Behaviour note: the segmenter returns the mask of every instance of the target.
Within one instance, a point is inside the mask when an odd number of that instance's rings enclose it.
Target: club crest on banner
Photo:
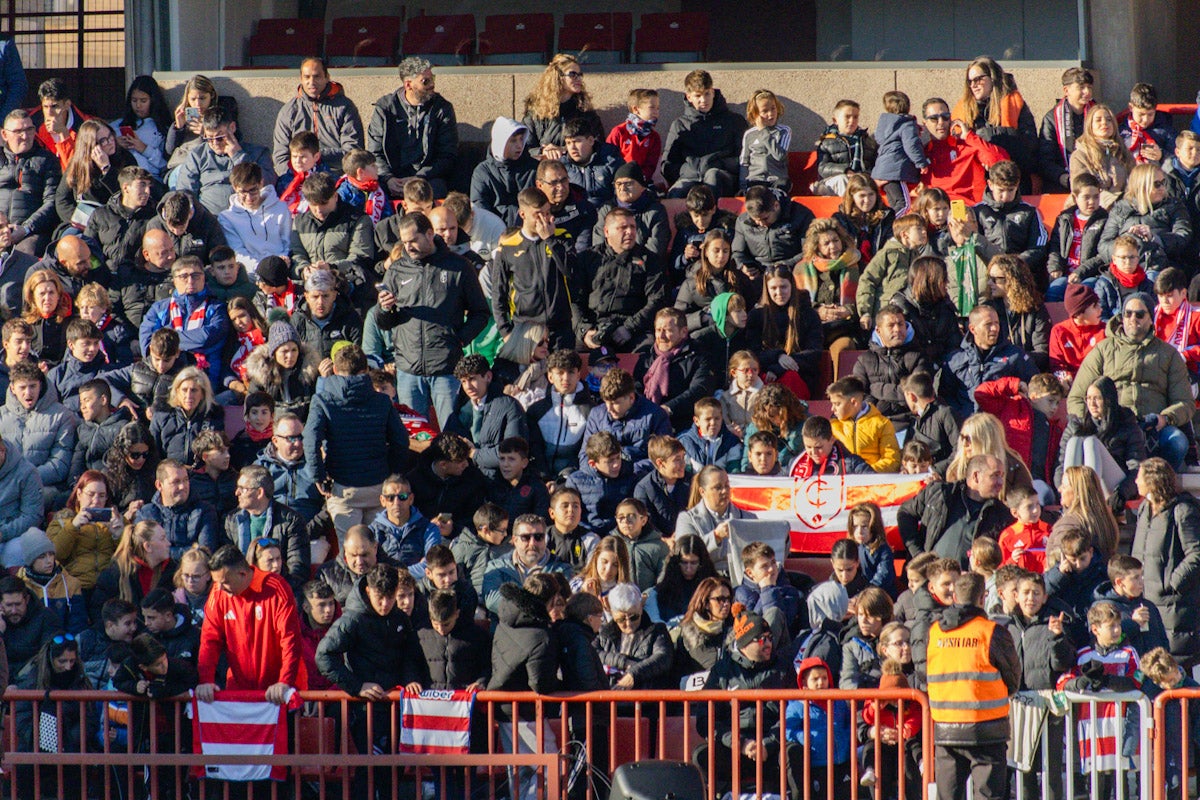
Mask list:
[[[843,475],[814,475],[807,478],[797,477],[793,478],[792,497],[792,507],[798,519],[806,526],[819,530],[831,523],[845,509],[846,497],[846,483]]]

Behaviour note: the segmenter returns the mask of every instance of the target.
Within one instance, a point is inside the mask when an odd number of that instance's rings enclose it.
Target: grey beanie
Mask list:
[[[46,533],[38,528],[30,528],[21,537],[22,556],[24,565],[29,566],[47,552],[55,552],[55,546]]]
[[[271,324],[269,331],[267,344],[270,355],[273,357],[278,349],[285,344],[289,342],[295,342],[298,346],[301,341],[298,332],[290,323],[282,321],[278,321]]]

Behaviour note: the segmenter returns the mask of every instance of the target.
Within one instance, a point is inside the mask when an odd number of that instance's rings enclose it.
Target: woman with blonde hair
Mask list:
[[[99,574],[89,602],[90,616],[94,619],[100,619],[100,612],[106,600],[116,597],[140,605],[141,600],[150,589],[161,588],[169,592],[173,590],[177,564],[170,556],[170,542],[162,525],[152,520],[145,520],[125,527],[109,565]]]
[[[168,158],[167,169],[171,170],[183,163],[193,148],[201,142],[201,122],[204,112],[218,103],[218,96],[216,88],[212,81],[203,75],[198,74],[191,77],[186,83],[181,94],[180,101],[173,114],[173,124],[167,128],[164,146],[164,152]]]
[[[65,167],[55,195],[55,208],[62,223],[71,223],[78,209],[81,213],[78,222],[85,225],[92,212],[107,203],[112,196],[121,194],[117,176],[124,167],[138,165],[132,153],[117,146],[116,136],[108,125],[95,119],[82,121],[77,132],[75,149]]]
[[[1034,361],[1039,371],[1045,371],[1049,364],[1049,341],[1052,322],[1045,308],[1043,298],[1025,261],[1018,255],[1001,254],[993,257],[988,265],[988,286],[990,298],[987,304],[995,309],[1001,325],[1001,337],[1022,348]]]
[[[837,220],[822,218],[811,223],[805,235],[802,258],[793,269],[795,283],[799,290],[806,291],[820,320],[825,347],[832,357],[834,368],[834,378],[842,377],[837,374],[838,353],[858,346],[860,329],[855,301],[860,273],[861,254],[854,239]]]
[[[1010,75],[992,58],[980,55],[969,64],[965,74],[963,94],[953,109],[952,118],[963,123],[986,141],[1004,149],[1021,170],[1021,193],[1028,194],[1031,190],[1030,177],[1035,170],[1038,144],[1037,123]]]
[[[187,367],[179,372],[172,382],[168,402],[169,408],[155,411],[150,426],[150,434],[163,458],[170,458],[190,467],[195,462],[197,454],[193,453],[192,444],[200,432],[207,430],[224,431],[224,409],[215,403],[213,393],[207,374],[195,367]]]
[[[1127,181],[1136,163],[1119,133],[1116,116],[1110,108],[1103,104],[1096,104],[1087,113],[1084,123],[1084,131],[1077,139],[1070,160],[1070,175],[1072,179],[1081,174],[1092,174],[1100,183],[1101,194],[1100,203],[1103,208],[1110,209],[1126,189]]]
[[[1181,266],[1188,260],[1194,233],[1187,210],[1177,199],[1169,196],[1165,174],[1158,164],[1149,163],[1138,165],[1130,172],[1125,194],[1113,205],[1101,235],[1098,254],[1111,259],[1116,240],[1124,234],[1132,237],[1139,243],[1140,261],[1152,281],[1157,272],[1169,266]]]
[[[66,322],[73,312],[73,303],[61,280],[53,270],[46,268],[32,269],[25,277],[22,290],[23,307],[21,317],[32,326],[31,355],[37,360],[56,366],[66,353]]]
[[[505,394],[515,398],[526,409],[545,396],[549,388],[546,363],[549,353],[549,339],[547,325],[535,322],[516,322],[513,332],[498,350],[493,366],[493,378],[503,386]]]
[[[973,456],[980,455],[993,456],[1006,465],[1005,474],[1005,485],[1000,499],[1004,499],[1010,489],[1019,485],[1034,489],[1031,473],[1017,453],[1007,443],[1003,426],[999,419],[991,414],[981,412],[972,415],[965,420],[960,430],[958,442],[949,462],[944,468],[945,479],[951,483],[965,480],[968,463]],[[935,465],[935,471],[941,471],[942,464]]]
[[[594,109],[591,98],[584,85],[582,68],[576,57],[568,54],[555,54],[526,100],[523,123],[528,129],[527,150],[541,146],[541,158],[559,160],[565,153],[562,131],[564,123],[570,118],[583,117],[587,119],[598,142],[603,142],[605,134],[599,116]]]
[[[1090,466],[1074,466],[1064,469],[1059,491],[1063,515],[1054,523],[1046,542],[1047,568],[1057,561],[1063,536],[1071,530],[1081,530],[1090,536],[1097,555],[1105,560],[1116,553],[1119,542],[1119,527],[1106,499],[1106,494],[1097,474]]]

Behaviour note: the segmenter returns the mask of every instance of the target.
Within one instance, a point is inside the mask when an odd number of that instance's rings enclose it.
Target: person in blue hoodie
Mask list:
[[[694,473],[711,464],[721,467],[728,472],[736,472],[740,467],[743,454],[742,441],[724,425],[721,402],[714,397],[702,397],[693,406],[693,425],[681,434],[678,440],[686,452],[689,470]]]
[[[442,539],[438,526],[423,516],[414,505],[414,495],[407,479],[400,474],[392,474],[384,480],[380,497],[383,508],[375,517],[369,526],[375,533],[384,552],[400,566],[408,569],[415,579],[419,581],[425,577],[426,571],[425,557],[430,548],[441,543]]]
[[[883,95],[884,112],[877,123],[875,137],[879,145],[876,163],[871,172],[871,179],[884,182],[883,187],[889,205],[899,216],[906,212],[910,204],[907,184],[920,182],[922,172],[930,163],[924,152],[916,119],[910,113],[911,101],[905,93],[892,90]]]
[[[785,740],[809,749],[809,780],[812,797],[829,797],[828,763],[832,753],[834,782],[832,797],[841,799],[850,797],[851,719],[848,705],[845,700],[825,701],[811,701],[794,700],[787,703],[785,714]],[[809,657],[801,661],[797,668],[797,685],[800,690],[825,691],[832,688],[830,670],[826,663],[818,657]],[[830,740],[828,719],[831,714],[833,719],[832,730],[834,740]]]
[[[222,360],[221,356],[230,328],[230,324],[225,304],[211,299],[206,289],[204,263],[199,256],[184,256],[177,259],[170,269],[174,290],[170,297],[154,302],[143,318],[139,327],[139,344],[142,353],[149,352],[151,336],[159,329],[170,327],[179,333],[181,351],[192,353],[196,359],[197,366],[207,372],[211,381],[219,385]]]
[[[525,147],[530,133],[525,125],[504,116],[495,119],[492,127],[489,154],[474,170],[471,178],[470,197],[472,202],[497,215],[510,227],[519,225],[517,196],[520,191],[534,185],[538,163]]]

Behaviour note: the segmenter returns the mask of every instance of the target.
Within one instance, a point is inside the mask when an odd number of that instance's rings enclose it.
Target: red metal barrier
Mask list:
[[[875,731],[873,768],[882,781],[886,759],[895,759],[896,782],[885,788],[903,800],[921,800],[933,778],[932,724],[925,695],[914,691],[613,691],[574,695],[479,692],[474,713],[487,726],[473,742],[470,756],[413,756],[393,754],[399,728],[399,693],[390,696],[386,709],[392,753],[360,754],[352,741],[353,710],[383,710],[340,692],[304,692],[305,714],[291,717],[292,753],[272,756],[220,756],[219,764],[287,765],[296,798],[303,790],[319,796],[351,797],[354,769],[367,766],[368,791],[373,792],[377,772],[390,779],[392,797],[409,796],[426,781],[433,781],[441,798],[456,798],[482,780],[493,799],[504,780],[518,781],[544,800],[564,797],[573,764],[585,782],[571,797],[604,798],[609,773],[623,762],[654,757],[690,761],[701,743],[709,746],[700,764],[710,800],[714,800],[720,780],[749,792],[789,786],[789,777],[804,787],[795,796],[813,800],[812,779],[823,771],[830,798],[835,788],[833,714],[825,713],[825,731],[813,728],[812,710],[845,700],[850,711],[850,797],[854,800],[874,794],[861,786],[855,722],[864,706],[876,700],[896,703],[899,717],[912,708],[922,713],[922,775],[912,775],[902,729],[895,743],[885,744],[879,730]],[[149,753],[135,751],[131,736],[123,749],[111,747],[113,724],[99,709],[114,697],[144,708],[148,701],[107,692],[61,692],[13,691],[6,694],[5,766],[16,797],[41,797],[49,781],[60,797],[138,798],[146,795],[184,797],[188,768],[218,761],[183,750],[191,724],[182,712],[188,698],[148,703]],[[94,746],[90,753],[39,752],[40,711],[61,718],[70,704],[78,704],[79,731],[56,728],[59,746],[74,733]],[[714,742],[729,732],[732,752],[742,752],[749,740],[761,743],[776,725],[782,742],[776,757],[720,762]],[[755,707],[755,731],[750,738],[735,723],[729,731],[717,729],[716,712],[726,709],[733,720],[750,704]],[[788,701],[807,701],[790,759],[784,736]],[[813,766],[812,740],[823,732],[827,750],[825,767]],[[20,706],[32,712],[30,730],[21,732],[13,722]],[[279,784],[251,787],[251,796],[276,796]],[[376,741],[374,714],[365,713],[366,742]],[[139,785],[148,766],[148,780],[144,789]],[[701,716],[708,721],[701,730],[696,723]]]
[[[1194,767],[1192,763],[1192,738],[1190,731],[1195,715],[1199,709],[1191,704],[1195,701],[1200,701],[1200,689],[1173,689],[1162,692],[1154,701],[1154,724],[1150,733],[1153,740],[1155,778],[1153,800],[1167,800],[1171,798],[1186,800],[1197,795],[1188,790],[1189,776]],[[1179,722],[1179,728],[1175,729],[1175,720]]]

